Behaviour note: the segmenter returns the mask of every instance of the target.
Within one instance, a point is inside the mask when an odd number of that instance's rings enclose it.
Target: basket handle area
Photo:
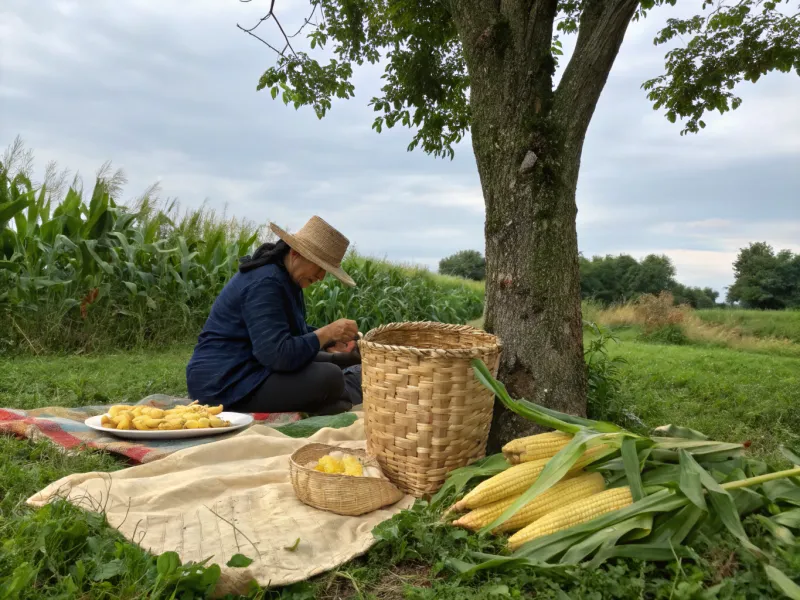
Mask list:
[[[492,352],[502,350],[502,342],[498,337],[469,325],[448,324],[429,321],[411,321],[409,322],[399,322],[386,324],[370,330],[359,343],[372,348],[385,350],[406,352],[422,357],[459,358],[472,358],[479,357]],[[484,335],[494,337],[494,343],[490,345],[467,348],[448,349],[430,348],[418,348],[411,346],[394,345],[371,341],[371,339],[385,332],[407,329],[434,329],[446,332],[463,333],[479,332]]]

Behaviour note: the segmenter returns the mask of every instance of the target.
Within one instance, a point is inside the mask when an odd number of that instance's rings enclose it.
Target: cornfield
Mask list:
[[[251,253],[266,237],[264,228],[251,223],[217,216],[213,211],[201,209],[180,214],[174,202],[161,209],[150,191],[128,206],[118,200],[125,177],[104,165],[87,200],[77,178],[64,194],[58,192],[59,185],[33,184],[24,170],[13,171],[6,155],[6,164],[0,163],[0,353],[15,352],[85,351],[158,345],[196,339],[218,293],[237,270],[239,258]],[[359,284],[351,290],[330,277],[307,290],[308,320],[318,326],[344,316],[356,319],[363,331],[383,323],[402,320],[433,320],[459,324],[482,314],[483,295],[472,286],[441,282],[424,270],[408,269],[350,254],[343,265]]]

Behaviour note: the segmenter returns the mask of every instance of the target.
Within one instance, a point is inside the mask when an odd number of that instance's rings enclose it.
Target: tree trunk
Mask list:
[[[637,0],[586,0],[575,52],[557,90],[553,90],[554,61],[550,49],[558,0],[518,1],[459,0],[452,5],[470,75],[473,145],[486,205],[486,329],[497,334],[504,344],[499,377],[513,397],[524,398],[564,412],[586,415],[586,378],[583,351],[575,197],[583,142],[591,117]],[[509,439],[538,432],[537,426],[514,415],[496,403],[488,450],[495,453]]]

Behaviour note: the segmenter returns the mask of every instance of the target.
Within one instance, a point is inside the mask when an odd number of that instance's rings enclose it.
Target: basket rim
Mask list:
[[[394,322],[379,326],[368,331],[358,342],[359,346],[364,345],[370,348],[375,349],[408,352],[420,356],[427,356],[472,357],[484,353],[502,351],[503,343],[497,335],[470,325],[449,324],[432,321],[406,321],[404,322]],[[408,328],[416,328],[437,329],[454,332],[475,333],[493,338],[496,342],[491,345],[462,348],[445,349],[439,348],[419,348],[412,346],[394,345],[377,342],[370,339],[386,331],[407,329]]]

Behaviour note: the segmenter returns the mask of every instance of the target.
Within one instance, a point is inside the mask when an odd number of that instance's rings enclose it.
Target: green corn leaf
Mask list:
[[[689,454],[682,451],[680,464],[679,481],[679,488],[690,501],[696,506],[704,511],[708,510],[705,499],[703,487],[701,480],[701,472],[705,471],[694,461],[689,459]]]
[[[0,270],[5,270],[17,273],[21,270],[21,265],[18,263],[6,260],[0,260]]]
[[[568,444],[551,458],[533,484],[495,520],[481,529],[482,533],[490,531],[503,523],[514,515],[519,510],[539,495],[560,481],[576,462],[590,445],[596,445],[606,441],[606,434],[586,429],[577,433]],[[616,448],[609,448],[607,452],[598,454],[598,460],[603,456],[615,452]]]
[[[494,392],[496,396],[508,409],[525,418],[535,422],[543,426],[574,434],[587,425],[548,416],[535,405],[526,401],[513,400],[508,393],[504,385],[495,379],[484,362],[479,359],[473,359],[471,362],[477,378],[485,387]]]
[[[486,478],[497,474],[507,469],[510,465],[502,454],[494,454],[479,460],[467,466],[456,469],[449,473],[445,482],[438,492],[431,498],[431,505],[436,505],[449,495],[451,491],[457,495],[461,493],[468,483],[475,478]]]
[[[570,564],[577,565],[600,549],[616,545],[623,536],[640,529],[646,534],[652,529],[653,521],[652,514],[643,513],[609,527],[604,528],[589,535],[580,542],[572,545],[559,561],[562,564]]]
[[[782,455],[794,465],[800,465],[800,452],[789,448],[783,445],[780,445],[779,449]]]
[[[762,489],[771,502],[776,503],[781,501],[800,506],[800,487],[790,479],[780,479],[782,480],[770,481],[762,484]]]
[[[737,508],[731,495],[706,471],[700,466],[690,454],[681,449],[681,465],[685,461],[691,466],[693,471],[699,474],[700,482],[707,492],[709,500],[714,509],[715,513],[727,530],[747,548],[760,557],[763,552],[751,543],[742,525]]]
[[[778,540],[783,543],[790,546],[794,546],[796,543],[795,537],[787,527],[779,524],[767,517],[759,514],[753,517],[772,535]]]
[[[692,440],[707,440],[709,439],[705,434],[689,428],[669,424],[655,428],[653,433],[656,433],[660,436],[668,438],[680,438]]]
[[[29,202],[27,198],[22,199],[0,204],[0,229],[4,228],[6,222],[8,221],[27,206]]]
[[[614,558],[635,558],[641,560],[657,562],[670,562],[682,558],[692,558],[696,556],[691,550],[685,547],[672,547],[668,545],[642,544],[627,544],[629,545],[614,546],[602,549],[589,564],[589,568],[595,568],[607,560]]]
[[[669,515],[667,519],[657,525],[649,541],[656,544],[669,543],[676,545],[682,544],[686,538],[690,535],[698,523],[707,516],[707,512],[693,504],[688,504],[678,510],[673,514]]]
[[[113,275],[114,270],[112,266],[101,258],[95,249],[96,245],[96,240],[85,240],[81,242],[81,248],[85,250],[104,272],[109,275]]]
[[[765,565],[765,571],[767,576],[773,585],[778,590],[791,600],[800,600],[800,587],[780,570],[770,565]]]
[[[800,509],[791,509],[770,517],[774,522],[780,525],[798,530],[800,530]]]
[[[636,448],[636,440],[627,436],[622,442],[621,449],[621,453],[628,485],[630,487],[632,496],[634,501],[641,500],[645,495],[642,482],[641,473],[641,466]]]

